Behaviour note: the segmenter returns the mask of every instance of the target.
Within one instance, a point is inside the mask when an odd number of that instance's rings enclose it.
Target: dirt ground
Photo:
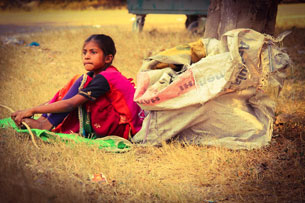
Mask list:
[[[84,27],[91,26],[95,27],[114,26],[129,26],[132,30],[132,25],[135,19],[135,15],[128,13],[128,10],[124,9],[118,10],[106,10],[102,11],[98,10],[80,11],[71,11],[73,10],[65,11],[63,10],[51,11],[15,12],[0,12],[0,35],[11,34],[15,32],[25,32],[36,31],[53,28],[57,29],[66,28]],[[186,16],[182,15],[151,14],[147,17],[145,24],[146,27],[152,24],[165,25],[175,25],[179,24],[183,29]]]
[[[47,29],[54,29],[71,28],[87,26],[101,27],[106,26],[129,26],[132,30],[132,25],[135,19],[135,15],[128,13],[128,9],[118,9],[114,10],[51,10],[41,11],[37,10],[33,11],[16,11],[12,12],[8,11],[0,11],[0,35],[10,35],[16,33],[39,31]],[[176,14],[149,14],[146,18],[144,27],[151,27],[151,25],[160,26],[177,24],[182,30],[184,27],[184,23],[186,19],[186,15]],[[287,19],[305,19],[305,3],[300,4],[279,4],[277,22],[283,23]]]

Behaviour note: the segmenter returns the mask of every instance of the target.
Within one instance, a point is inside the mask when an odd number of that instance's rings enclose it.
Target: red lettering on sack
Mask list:
[[[149,104],[153,103],[153,104],[161,100],[157,95],[156,97],[150,98],[152,99],[145,100],[143,99],[138,101],[139,104],[149,105]]]
[[[194,84],[193,85],[193,81],[189,81],[185,83],[184,84],[179,86],[180,90],[183,91],[189,88],[190,86],[191,88]]]
[[[158,105],[158,104],[180,96],[181,95],[191,91],[195,89],[195,80],[192,71],[189,69],[181,75],[180,75],[178,79],[169,85],[169,86],[153,95],[153,97],[151,94],[145,95],[147,97],[139,99],[139,97],[135,97],[137,98],[135,99],[138,104],[150,106],[148,105]]]

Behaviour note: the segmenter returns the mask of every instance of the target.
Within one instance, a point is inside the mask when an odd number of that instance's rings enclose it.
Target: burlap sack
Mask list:
[[[278,88],[282,85],[285,76],[282,72],[289,64],[289,57],[275,44],[281,39],[274,39],[270,36],[264,35],[250,29],[237,29],[225,33],[219,41],[215,39],[204,39],[179,47],[184,47],[183,51],[177,47],[168,51],[162,52],[156,56],[150,58],[145,61],[138,75],[138,81],[135,100],[143,109],[149,112],[140,131],[134,136],[133,141],[139,143],[147,143],[159,146],[162,142],[174,139],[189,141],[199,144],[218,145],[234,148],[255,148],[267,145],[271,138],[275,104],[265,92],[271,86]]]

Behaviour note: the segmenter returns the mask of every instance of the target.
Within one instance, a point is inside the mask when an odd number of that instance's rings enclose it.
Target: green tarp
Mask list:
[[[132,145],[129,141],[123,138],[116,136],[108,136],[103,138],[95,139],[91,139],[80,136],[77,134],[73,134],[55,133],[45,130],[35,129],[31,129],[34,135],[35,135],[44,141],[49,142],[56,139],[69,143],[86,143],[90,145],[97,146],[98,148],[113,152],[123,152],[127,151],[131,149]],[[26,129],[21,129],[17,127],[14,121],[10,118],[3,118],[5,119],[0,119],[0,128],[12,128],[18,132],[23,133],[28,133],[30,132]]]

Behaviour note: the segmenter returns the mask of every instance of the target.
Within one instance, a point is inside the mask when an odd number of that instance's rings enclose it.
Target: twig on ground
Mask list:
[[[38,145],[37,145],[35,140],[34,135],[31,130],[31,129],[28,125],[27,123],[23,122],[22,123],[27,129],[28,130],[30,135],[31,135],[31,139],[35,147],[39,149]],[[7,106],[0,104],[0,106],[10,111],[11,113],[15,112],[14,110]]]

